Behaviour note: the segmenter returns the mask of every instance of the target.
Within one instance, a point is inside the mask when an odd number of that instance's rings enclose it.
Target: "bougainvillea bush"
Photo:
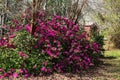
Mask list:
[[[67,72],[79,72],[82,70],[87,69],[91,66],[94,66],[96,61],[98,61],[99,57],[98,55],[100,51],[99,46],[100,45],[95,42],[91,42],[86,40],[86,35],[85,33],[80,31],[80,26],[76,24],[71,20],[64,17],[58,16],[57,15],[52,17],[48,19],[44,19],[44,15],[39,14],[37,19],[35,20],[37,21],[35,26],[34,27],[34,31],[32,35],[31,32],[31,24],[29,23],[25,23],[24,25],[20,23],[16,20],[14,22],[16,26],[12,27],[9,28],[11,34],[7,37],[3,37],[0,41],[0,51],[1,49],[0,56],[0,76],[1,78],[5,77],[9,77],[12,76],[16,78],[16,77],[21,76],[27,77],[32,76],[40,76],[53,73],[54,72],[62,72],[60,73]]]

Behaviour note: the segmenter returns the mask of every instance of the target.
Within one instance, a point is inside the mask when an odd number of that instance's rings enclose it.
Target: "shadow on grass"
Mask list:
[[[117,57],[109,56],[107,57],[102,57],[102,59],[117,59]]]

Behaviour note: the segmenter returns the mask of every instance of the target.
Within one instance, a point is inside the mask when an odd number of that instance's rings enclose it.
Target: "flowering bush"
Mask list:
[[[0,77],[6,77],[6,75],[9,76],[18,77],[18,75],[23,75],[26,77],[28,77],[32,75],[37,75],[48,74],[54,72],[68,72],[70,71],[79,72],[80,70],[89,68],[89,67],[94,65],[94,62],[98,60],[99,58],[100,57],[96,55],[98,55],[100,51],[99,46],[96,42],[91,42],[86,40],[86,34],[84,33],[80,33],[80,29],[79,25],[75,25],[73,21],[68,19],[64,17],[58,16],[53,16],[52,18],[48,19],[43,19],[44,16],[43,16],[39,14],[36,24],[36,26],[34,26],[34,31],[32,36],[30,32],[31,31],[31,27],[30,23],[26,23],[25,25],[21,25],[18,23],[16,24],[18,25],[11,30],[15,32],[16,33],[12,33],[8,38],[9,42],[5,42],[7,41],[5,39],[1,39],[0,42],[0,48],[1,50],[6,50],[7,48],[7,52],[3,52],[0,54],[1,60],[3,64],[0,64],[0,72],[1,76]],[[5,55],[1,55],[2,54],[4,54]],[[5,66],[4,64],[5,61]],[[10,65],[13,64],[15,65]],[[7,57],[6,55],[7,53]]]

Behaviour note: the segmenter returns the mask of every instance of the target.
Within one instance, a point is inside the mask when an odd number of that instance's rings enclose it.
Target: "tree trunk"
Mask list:
[[[33,8],[32,13],[32,18],[31,31],[32,36],[34,33],[35,24],[36,12],[36,7],[35,9],[36,5],[36,0],[33,0],[33,5],[32,10]]]
[[[36,25],[36,21],[38,9],[39,11],[41,7],[41,4],[43,0],[33,0],[33,4],[32,7],[33,5],[32,10],[32,18],[31,29],[31,33],[33,36],[35,31]]]

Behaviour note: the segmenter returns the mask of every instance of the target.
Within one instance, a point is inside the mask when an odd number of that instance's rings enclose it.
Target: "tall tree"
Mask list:
[[[0,16],[2,17],[1,22],[2,20],[2,24],[4,24],[9,20],[17,18],[19,15],[20,17],[20,15],[24,10],[25,6],[24,1],[16,0],[0,0]],[[4,17],[4,18],[3,19],[3,17]]]
[[[111,39],[113,42],[115,46],[115,47],[120,48],[120,45],[117,44],[120,44],[120,0],[105,0],[106,7],[105,7],[107,11],[106,10],[106,15],[104,15],[105,20],[109,27],[110,32],[109,30],[110,33],[109,34],[111,35]]]

